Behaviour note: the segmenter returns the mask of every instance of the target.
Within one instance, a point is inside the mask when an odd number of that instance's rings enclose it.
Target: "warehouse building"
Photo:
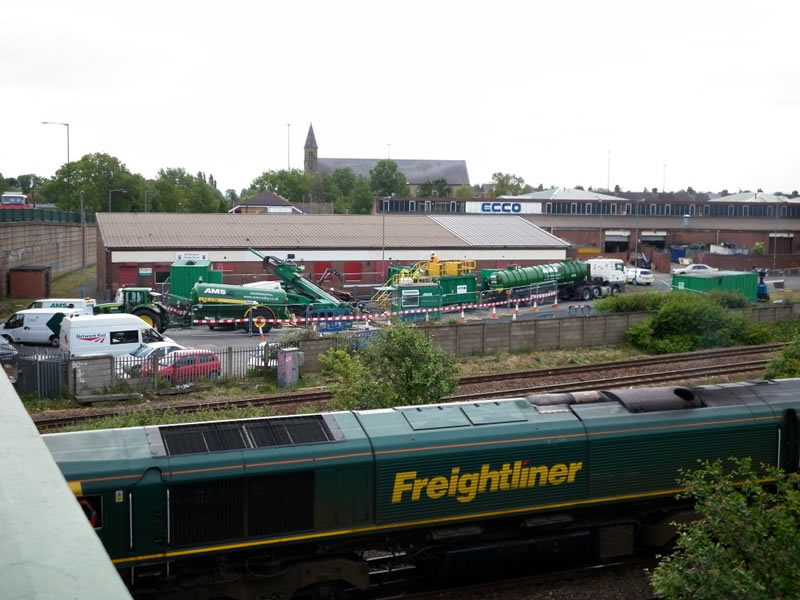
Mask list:
[[[202,259],[211,261],[214,269],[222,271],[225,283],[240,284],[265,279],[261,261],[250,249],[282,259],[290,258],[304,267],[308,277],[316,282],[329,270],[337,271],[343,280],[335,283],[362,298],[371,296],[374,288],[384,282],[384,274],[390,265],[405,265],[430,259],[434,253],[442,260],[456,259],[477,261],[477,268],[500,268],[513,264],[528,265],[552,262],[565,259],[570,244],[521,217],[507,216],[390,215],[382,216],[251,214],[98,213],[97,254],[98,293],[109,298],[122,285],[143,285],[157,288],[168,281],[170,265],[177,259]]]

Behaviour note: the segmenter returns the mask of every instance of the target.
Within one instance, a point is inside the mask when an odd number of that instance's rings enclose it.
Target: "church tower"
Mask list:
[[[318,174],[318,148],[315,137],[312,124],[310,124],[304,147],[304,171],[306,175],[314,176]]]

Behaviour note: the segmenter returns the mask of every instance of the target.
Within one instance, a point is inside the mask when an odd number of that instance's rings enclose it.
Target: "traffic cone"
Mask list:
[[[464,310],[463,307],[460,314],[460,317],[459,322],[462,324],[466,323],[466,322]]]
[[[512,321],[516,321],[517,319],[517,317],[518,311],[514,311],[512,314]]]
[[[497,319],[498,317],[496,311],[496,305],[493,305],[492,310],[492,312],[490,316],[491,319]]]
[[[259,339],[264,341],[265,337],[263,333],[263,328],[261,327],[259,327]]]
[[[558,295],[554,296],[553,309],[558,309]]]
[[[386,329],[389,330],[393,329],[392,328],[392,325],[390,317],[387,321]]]
[[[519,314],[519,305],[518,301],[515,305],[515,308],[513,312],[513,315],[515,319]]]
[[[315,320],[313,323],[312,321],[312,337],[318,337],[319,334],[318,333],[317,324]]]
[[[538,312],[538,308],[536,298],[534,298],[531,307],[531,312],[536,313],[534,312]]]

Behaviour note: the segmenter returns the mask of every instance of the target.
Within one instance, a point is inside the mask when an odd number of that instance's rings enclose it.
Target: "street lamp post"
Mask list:
[[[124,189],[110,189],[108,192],[108,211],[110,214],[111,210],[111,201],[112,193],[115,192],[121,192],[125,193],[128,191]]]
[[[639,220],[640,204],[642,199],[638,199],[634,204],[636,212],[635,215],[635,244],[634,267],[634,285],[638,285],[638,265],[639,243]]]
[[[68,200],[71,200],[71,177],[70,154],[70,142],[69,127],[69,123],[43,121],[42,124],[45,125],[60,125],[66,127],[67,141],[67,173],[68,195]]]
[[[775,217],[774,221],[773,244],[773,255],[772,268],[774,272],[776,269],[777,247],[778,243],[777,228],[778,230],[778,214],[779,206],[776,198],[775,209],[774,207]]]
[[[84,289],[86,258],[86,226],[84,208],[84,192],[80,191],[80,208],[81,230],[81,297],[85,297]]]

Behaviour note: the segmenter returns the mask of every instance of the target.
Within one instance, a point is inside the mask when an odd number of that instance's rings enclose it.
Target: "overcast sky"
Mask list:
[[[756,2],[658,1],[505,1],[231,2],[30,0],[3,3],[0,20],[0,170],[6,177],[32,172],[49,178],[66,160],[66,128],[40,125],[42,121],[69,122],[71,160],[95,151],[116,155],[132,171],[153,179],[161,167],[178,167],[213,174],[220,189],[243,189],[265,169],[302,168],[304,140],[313,121],[320,157],[446,159],[465,159],[472,184],[489,182],[494,171],[514,173],[533,185],[603,187],[608,183],[633,191],[651,187],[711,191],[746,189],[789,192],[800,187],[800,5],[796,0]]]

